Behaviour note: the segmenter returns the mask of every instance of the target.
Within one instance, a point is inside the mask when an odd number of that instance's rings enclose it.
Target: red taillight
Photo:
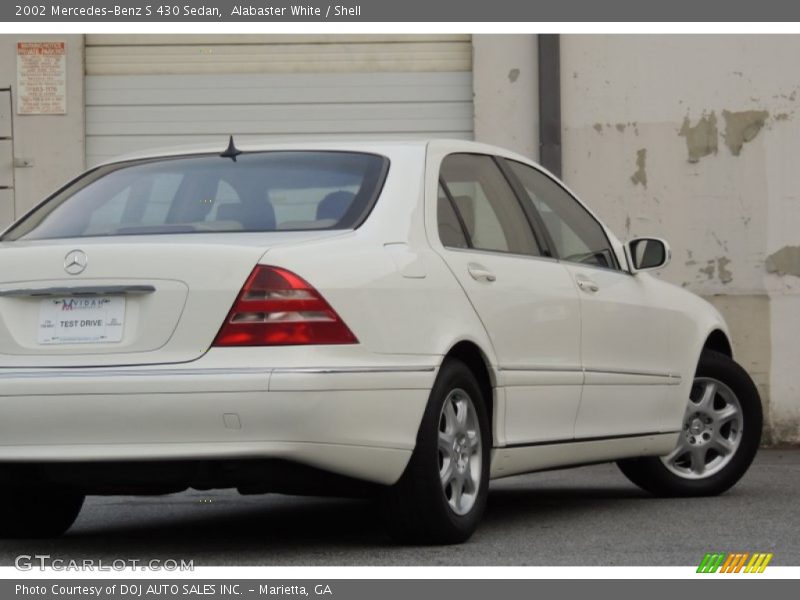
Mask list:
[[[291,272],[280,268],[259,265],[253,271],[245,283],[218,334],[213,346],[259,346],[325,344],[350,344],[359,342],[337,314],[318,292],[303,279]]]

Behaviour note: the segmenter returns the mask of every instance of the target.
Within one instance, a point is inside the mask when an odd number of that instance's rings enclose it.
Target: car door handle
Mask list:
[[[482,281],[493,282],[496,280],[496,276],[490,271],[484,267],[474,264],[469,264],[468,267],[468,271],[471,277],[477,281]]]
[[[599,286],[594,282],[590,280],[586,279],[577,279],[577,284],[580,289],[584,291],[593,293],[599,291]]]

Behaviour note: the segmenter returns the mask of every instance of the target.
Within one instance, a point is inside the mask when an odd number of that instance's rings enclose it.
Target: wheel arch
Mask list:
[[[702,350],[712,350],[725,355],[730,358],[733,358],[733,353],[731,341],[726,333],[720,329],[714,329],[709,333],[703,346]]]
[[[495,428],[495,408],[494,389],[497,385],[496,375],[488,357],[478,344],[470,340],[461,340],[454,344],[443,357],[443,362],[449,358],[454,358],[464,362],[476,377],[486,400],[486,408],[493,439]]]

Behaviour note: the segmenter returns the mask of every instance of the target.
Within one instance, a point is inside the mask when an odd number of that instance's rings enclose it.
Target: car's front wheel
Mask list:
[[[650,493],[666,496],[699,496],[720,494],[735,484],[744,474],[755,456],[761,439],[762,421],[762,406],[756,387],[745,370],[729,357],[713,351],[703,351],[690,394],[677,444],[673,451],[664,457],[645,457],[620,461],[618,465],[627,478]]]
[[[34,487],[30,488],[0,488],[0,538],[47,538],[60,536],[74,523],[84,502],[84,495],[70,491],[45,487]]]
[[[392,537],[401,542],[437,544],[460,543],[469,538],[476,528],[485,507],[488,487],[491,437],[485,399],[476,378],[466,365],[460,361],[449,359],[443,365],[430,396],[420,427],[415,450],[405,471],[398,483],[387,492],[384,505],[386,525]]]

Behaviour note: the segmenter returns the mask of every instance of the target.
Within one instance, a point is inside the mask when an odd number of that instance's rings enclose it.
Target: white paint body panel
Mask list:
[[[275,234],[203,234],[201,245],[196,234],[107,238],[35,242],[0,242],[5,259],[0,270],[0,289],[63,282],[63,254],[77,246],[85,250],[94,269],[68,279],[71,283],[172,281],[176,291],[183,283],[189,290],[174,332],[167,336],[165,325],[152,332],[142,323],[139,334],[113,350],[88,343],[78,348],[39,348],[17,328],[25,319],[23,309],[0,295],[0,421],[0,461],[31,461],[279,457],[386,485],[398,480],[415,446],[418,427],[440,365],[454,344],[467,341],[480,349],[490,375],[493,392],[493,476],[668,451],[679,426],[697,360],[710,331],[727,329],[716,311],[700,299],[648,276],[591,271],[602,289],[590,303],[573,283],[572,266],[553,260],[454,251],[443,248],[436,232],[436,193],[439,161],[450,152],[476,152],[508,156],[531,165],[527,159],[494,147],[456,141],[278,145],[242,143],[242,150],[299,148],[368,151],[388,156],[392,164],[380,198],[366,221],[355,231]],[[210,349],[210,343],[248,273],[257,263],[279,266],[301,275],[323,295],[360,341],[356,345]],[[463,276],[468,261],[480,261],[497,273],[496,287]],[[156,157],[186,154],[186,148],[149,154]],[[621,243],[611,237],[616,253],[624,261]],[[574,438],[626,436],[589,442]]]

